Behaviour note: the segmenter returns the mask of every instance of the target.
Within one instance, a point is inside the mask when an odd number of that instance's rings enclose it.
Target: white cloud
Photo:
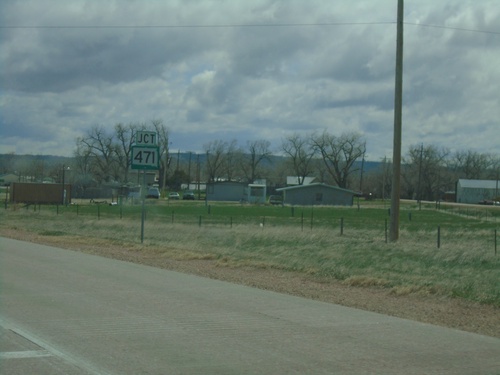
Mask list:
[[[325,129],[333,132],[358,131],[366,136],[369,156],[374,160],[390,155],[392,144],[396,1],[257,0],[253,1],[105,1],[6,0],[2,10],[1,26],[16,26],[2,31],[0,54],[2,91],[0,95],[1,127],[0,152],[72,154],[75,139],[96,124],[111,129],[116,123],[145,122],[161,118],[170,129],[173,145],[182,150],[198,151],[210,140],[237,138],[243,145],[247,139],[266,139],[275,144],[292,132],[308,133]],[[469,149],[498,153],[498,83],[500,76],[500,28],[500,11],[495,0],[422,0],[417,2],[406,1],[403,133],[403,147],[423,142],[460,150]],[[50,26],[56,28],[15,28],[20,26]],[[486,33],[458,29],[492,31]]]

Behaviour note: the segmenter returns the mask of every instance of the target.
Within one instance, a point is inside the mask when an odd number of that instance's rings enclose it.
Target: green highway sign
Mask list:
[[[159,147],[143,146],[132,146],[131,153],[131,169],[155,170],[159,170]]]

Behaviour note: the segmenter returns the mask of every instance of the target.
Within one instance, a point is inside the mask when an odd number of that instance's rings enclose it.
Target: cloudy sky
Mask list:
[[[75,147],[75,139],[97,124],[111,130],[116,123],[146,123],[160,118],[170,130],[172,150],[201,152],[208,141],[237,139],[242,146],[249,140],[268,139],[277,149],[283,138],[295,133],[308,134],[325,130],[336,135],[352,131],[362,133],[367,141],[367,159],[376,161],[392,155],[397,0],[2,0],[0,7],[0,153],[71,155]],[[412,145],[423,143],[451,149],[500,153],[500,8],[497,0],[405,0],[403,154]]]

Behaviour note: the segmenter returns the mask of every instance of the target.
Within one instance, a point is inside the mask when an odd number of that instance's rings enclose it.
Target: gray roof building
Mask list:
[[[293,186],[277,189],[276,190],[283,193],[284,204],[299,205],[328,205],[351,206],[353,205],[354,196],[358,193],[354,191],[333,186],[322,183],[314,183],[307,185],[303,185]]]
[[[487,200],[494,200],[499,198],[499,184],[498,180],[473,180],[459,179],[457,183],[456,193],[456,199],[458,203],[471,203],[475,204]]]

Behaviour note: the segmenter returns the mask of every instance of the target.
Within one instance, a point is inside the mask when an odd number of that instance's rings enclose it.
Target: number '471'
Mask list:
[[[138,163],[143,164],[154,164],[155,162],[155,152],[153,151],[139,151],[135,156],[134,158]]]

